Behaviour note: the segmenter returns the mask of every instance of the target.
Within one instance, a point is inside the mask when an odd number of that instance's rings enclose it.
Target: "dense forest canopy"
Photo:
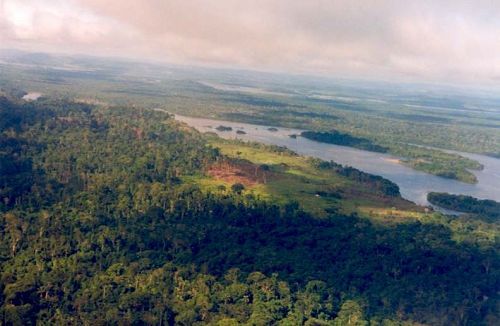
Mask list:
[[[390,196],[400,196],[400,191],[398,185],[390,181],[379,176],[374,175],[366,173],[355,168],[349,166],[345,167],[341,165],[334,162],[328,162],[319,160],[315,160],[316,166],[320,169],[332,169],[337,173],[350,179],[364,184],[368,184],[372,187],[379,189],[383,194]]]
[[[367,139],[352,136],[346,133],[343,133],[336,130],[332,130],[328,132],[323,132],[307,131],[301,132],[301,136],[305,138],[321,142],[338,145],[344,146],[348,146],[369,151],[385,153],[388,149],[374,143]]]
[[[441,325],[478,324],[499,324],[498,311],[499,265],[497,240],[477,241],[473,232],[477,225],[455,220],[443,221],[438,215],[430,222],[410,221],[403,223],[384,225],[353,215],[333,214],[324,219],[306,213],[294,202],[282,205],[256,198],[238,186],[226,192],[204,192],[195,184],[185,182],[185,176],[203,174],[210,165],[223,158],[218,149],[208,145],[200,134],[177,123],[165,113],[122,107],[100,107],[54,99],[45,99],[30,103],[14,101],[0,97],[0,320],[2,324],[103,324],[107,323],[179,325],[394,325],[418,323]],[[333,163],[323,163],[320,168],[338,170],[355,179],[377,182],[389,194],[398,195],[397,186],[349,169],[343,170]],[[461,231],[460,242],[453,234]]]
[[[460,212],[476,214],[483,217],[488,218],[493,221],[500,219],[500,203],[492,200],[482,200],[469,196],[444,193],[431,192],[428,195],[429,202],[438,206]]]

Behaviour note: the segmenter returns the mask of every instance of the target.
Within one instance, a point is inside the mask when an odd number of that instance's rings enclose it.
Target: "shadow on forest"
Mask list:
[[[494,301],[498,287],[498,257],[494,251],[482,251],[472,245],[454,243],[449,229],[443,225],[414,223],[400,224],[393,226],[375,226],[370,221],[353,216],[340,216],[325,220],[314,219],[292,208],[281,215],[279,209],[273,206],[250,208],[240,205],[228,210],[221,203],[213,202],[213,206],[206,210],[211,213],[174,220],[168,217],[171,230],[191,228],[195,233],[176,233],[172,243],[182,243],[183,253],[174,257],[178,263],[185,264],[193,263],[219,276],[234,268],[238,268],[245,272],[260,271],[267,274],[278,273],[279,277],[293,285],[303,286],[309,280],[323,280],[342,297],[361,298],[367,303],[367,314],[401,314],[414,317],[423,322],[440,314],[450,320],[463,321],[465,315],[473,319],[485,314]]]
[[[381,226],[355,216],[333,216],[328,219],[315,219],[300,210],[296,203],[278,206],[234,193],[228,195],[204,194],[195,186],[180,183],[179,176],[197,173],[217,156],[196,134],[184,133],[173,124],[166,124],[163,114],[151,111],[94,109],[78,104],[69,107],[65,102],[41,102],[38,109],[6,103],[0,96],[0,117],[9,118],[0,130],[25,130],[15,140],[1,139],[2,146],[13,150],[0,157],[0,183],[8,190],[3,196],[10,196],[0,210],[0,252],[1,258],[0,315],[23,322],[75,321],[77,317],[88,322],[102,318],[103,311],[109,312],[109,320],[120,320],[127,311],[135,316],[158,309],[158,320],[162,320],[167,305],[185,307],[179,314],[192,312],[195,308],[182,306],[190,300],[172,295],[184,282],[177,272],[187,266],[195,266],[197,270],[193,279],[211,274],[222,277],[235,267],[246,273],[259,271],[269,275],[276,273],[280,280],[287,281],[295,296],[312,280],[323,280],[334,293],[338,302],[354,299],[361,301],[368,316],[394,316],[431,324],[462,324],[494,317],[500,279],[498,253],[492,249],[482,249],[453,241],[449,227],[439,224],[411,223]],[[134,303],[120,308],[116,303],[123,299]],[[156,278],[159,268],[169,275]],[[37,162],[41,167],[33,170],[31,162]],[[152,288],[142,287],[141,282],[149,282]],[[249,310],[248,301],[240,305]],[[60,151],[62,139],[67,145]],[[51,147],[53,151],[45,151],[43,146]],[[173,269],[163,268],[170,263]]]

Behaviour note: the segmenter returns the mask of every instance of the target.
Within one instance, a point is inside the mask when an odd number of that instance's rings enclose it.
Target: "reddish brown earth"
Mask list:
[[[224,161],[211,166],[208,171],[208,175],[218,180],[233,184],[236,183],[240,183],[247,187],[265,183],[273,177],[272,171],[264,171],[257,165],[245,162]]]

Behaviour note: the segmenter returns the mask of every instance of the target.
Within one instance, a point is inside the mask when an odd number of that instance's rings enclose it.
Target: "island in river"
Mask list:
[[[285,128],[281,128],[276,132],[268,131],[273,126],[267,126],[244,123],[189,117],[176,115],[176,119],[184,122],[202,132],[215,132],[221,137],[225,138],[259,142],[273,145],[284,146],[299,154],[334,162],[344,165],[351,166],[368,173],[378,175],[394,182],[399,186],[402,197],[421,205],[429,205],[426,195],[430,192],[447,192],[467,195],[482,199],[489,199],[500,201],[500,193],[497,188],[500,183],[500,160],[489,156],[459,152],[458,154],[479,162],[485,168],[473,171],[478,183],[472,184],[464,183],[456,180],[444,178],[418,171],[400,163],[401,158],[390,154],[373,152],[342,146],[318,142],[301,137],[292,138],[288,136],[292,134],[300,135],[304,130]],[[230,132],[220,132],[209,127],[211,125],[222,125],[234,127],[244,127],[248,134],[243,135]]]

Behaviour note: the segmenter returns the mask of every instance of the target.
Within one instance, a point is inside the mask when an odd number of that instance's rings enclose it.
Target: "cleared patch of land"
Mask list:
[[[296,202],[306,210],[320,217],[324,217],[331,213],[337,212],[347,214],[356,214],[382,221],[405,221],[417,219],[425,215],[425,208],[416,205],[398,196],[389,196],[384,194],[374,185],[354,181],[331,170],[317,169],[317,160],[297,155],[285,149],[273,146],[237,141],[225,140],[215,137],[210,137],[211,145],[220,149],[225,159],[215,164],[209,168],[205,176],[194,177],[190,181],[198,184],[207,191],[218,191],[229,192],[233,184],[240,183],[245,186],[245,193],[256,195],[263,199],[271,199],[280,203]]]

